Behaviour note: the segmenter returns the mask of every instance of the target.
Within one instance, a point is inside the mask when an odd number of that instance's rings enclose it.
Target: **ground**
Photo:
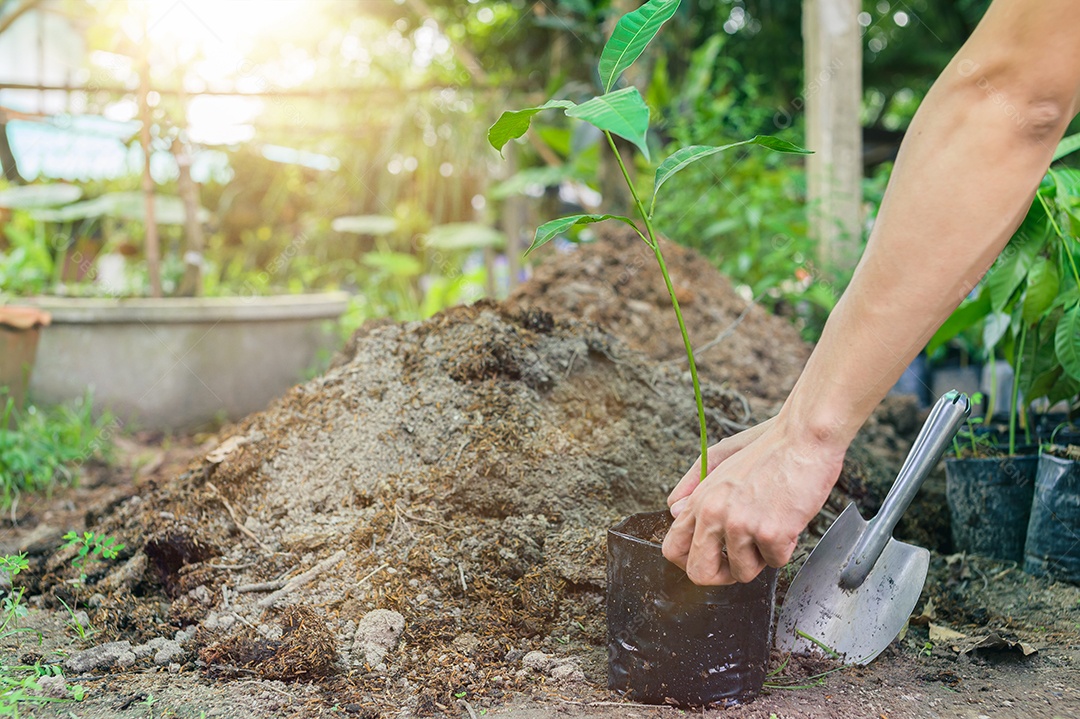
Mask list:
[[[618,321],[590,324],[531,305],[527,287],[512,302],[453,309],[424,322],[363,327],[328,373],[292,390],[268,409],[209,436],[122,438],[116,467],[89,466],[83,485],[19,505],[4,521],[0,552],[27,551],[30,566],[14,583],[27,588],[33,612],[21,623],[42,633],[10,635],[0,645],[5,665],[63,664],[66,682],[86,689],[83,702],[23,708],[23,715],[69,717],[569,716],[667,716],[677,709],[632,707],[606,689],[604,531],[626,514],[657,509],[696,451],[696,419],[687,375],[664,343],[649,342],[667,318],[660,303],[639,299],[647,283],[634,291],[637,343],[620,335]],[[1080,588],[1026,575],[1010,564],[951,554],[939,478],[930,482],[897,534],[937,550],[910,629],[868,668],[842,669],[820,659],[775,657],[765,693],[751,704],[715,712],[723,717],[1080,717]],[[807,348],[774,318],[755,312],[717,275],[672,251],[675,285],[696,303],[708,338],[771,337],[751,373],[744,362],[704,364],[710,435],[715,440],[756,421],[775,400],[767,374],[781,375]],[[867,423],[832,497],[802,542],[806,551],[849,500],[872,514],[920,423],[916,406],[894,399]],[[64,531],[85,529],[124,541],[119,558],[73,567],[74,550],[57,550]],[[561,262],[579,297],[609,297],[587,289],[589,261],[554,261],[541,296],[557,295]],[[966,648],[992,632],[1037,652]],[[607,266],[596,278],[627,277],[611,291],[627,291],[645,264],[622,271]],[[780,580],[780,597],[804,551]],[[583,316],[591,305],[573,300]]]

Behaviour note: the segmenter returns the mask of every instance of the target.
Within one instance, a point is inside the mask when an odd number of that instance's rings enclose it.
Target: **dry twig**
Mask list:
[[[273,607],[288,594],[309,583],[321,574],[337,564],[345,558],[346,554],[345,550],[339,550],[338,552],[323,560],[311,568],[287,581],[282,587],[258,602],[256,606],[262,609]]]
[[[272,550],[266,545],[249,529],[240,522],[233,508],[226,498],[223,496],[213,483],[207,481],[206,485],[220,502],[223,504],[236,527],[240,531],[251,539],[264,551],[269,554],[272,554]]]

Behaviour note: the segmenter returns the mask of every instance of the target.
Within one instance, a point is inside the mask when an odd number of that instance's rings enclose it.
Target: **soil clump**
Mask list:
[[[556,316],[569,316],[594,323],[657,360],[686,369],[685,350],[668,293],[652,252],[630,227],[596,225],[597,241],[579,244],[573,251],[553,257],[538,266],[530,280],[516,289],[507,302],[512,306],[539,308]],[[698,253],[661,238],[661,246],[695,353],[695,360],[701,375],[716,383],[731,387],[765,409],[785,399],[810,355],[811,345],[802,340],[795,326],[742,297],[727,278]]]

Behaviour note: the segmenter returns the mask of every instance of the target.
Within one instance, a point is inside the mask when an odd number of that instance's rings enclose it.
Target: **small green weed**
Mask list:
[[[87,576],[85,569],[97,559],[110,560],[117,558],[126,545],[117,543],[117,539],[108,535],[100,535],[90,531],[86,531],[80,534],[70,530],[63,538],[67,542],[60,548],[65,549],[77,547],[78,551],[71,561],[71,565],[81,571],[80,578],[80,584],[84,583]]]
[[[21,707],[83,700],[86,691],[79,685],[67,685],[70,699],[42,696],[39,681],[43,676],[61,676],[60,667],[55,665],[0,665],[0,717],[21,717]],[[28,628],[18,628],[18,621],[28,613],[22,601],[25,591],[25,587],[12,587],[0,602],[1,619],[0,623],[0,640],[22,633],[36,634],[40,644],[42,637],[41,632]],[[14,577],[29,567],[25,554],[0,556],[0,571]]]

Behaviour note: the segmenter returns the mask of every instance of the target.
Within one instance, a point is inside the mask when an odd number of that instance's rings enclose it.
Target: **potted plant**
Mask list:
[[[1033,404],[1047,406],[1074,399],[1080,386],[1080,274],[1074,254],[1076,201],[1080,196],[1080,183],[1074,170],[1051,170],[1045,177],[1024,220],[971,299],[964,302],[929,343],[930,350],[969,327],[980,327],[983,345],[992,363],[998,352],[1008,361],[1013,374],[1007,399],[990,394],[986,417],[994,418],[996,405],[1007,404],[1007,427],[968,426],[966,441],[956,444],[957,456],[946,461],[947,490],[955,549],[1022,562],[1039,460],[1035,453],[1038,439],[1029,409]],[[1064,156],[1071,145],[1067,139],[1057,155]]]
[[[1053,235],[1060,243],[1059,252],[1068,270],[1050,314],[1043,318],[1053,331],[1053,352],[1039,352],[1031,360],[1034,373],[1041,373],[1034,382],[1032,397],[1045,399],[1045,406],[1051,409],[1060,402],[1065,402],[1070,410],[1076,405],[1077,393],[1080,389],[1080,269],[1076,250],[1080,226],[1080,170],[1050,170],[1039,191],[1036,200],[1042,204]],[[1069,582],[1080,583],[1080,482],[1080,449],[1071,443],[1076,434],[1067,427],[1058,426],[1044,439],[1039,458],[1024,555],[1024,571],[1037,575],[1049,575]]]
[[[609,686],[639,701],[693,705],[724,704],[751,700],[761,689],[769,656],[776,570],[767,569],[752,583],[726,587],[697,587],[682,571],[663,557],[659,540],[672,521],[669,512],[663,511],[629,517],[608,532],[608,606]],[[651,0],[620,18],[601,53],[598,70],[603,93],[579,103],[567,98],[553,99],[540,106],[504,112],[488,131],[489,142],[498,150],[527,132],[535,115],[554,108],[598,128],[612,153],[632,200],[635,217],[613,214],[577,214],[550,221],[539,226],[527,254],[576,226],[611,220],[628,224],[653,252],[667,288],[686,351],[697,408],[702,458],[707,456],[708,442],[705,411],[693,353],[675,290],[667,271],[653,218],[661,187],[684,168],[736,146],[758,145],[782,153],[808,154],[806,150],[768,135],[720,146],[695,145],[679,149],[657,166],[650,195],[640,196],[615,137],[631,143],[648,162],[650,110],[636,86],[618,87],[620,77],[639,57],[664,24],[676,13],[681,0]],[[701,480],[706,479],[707,463],[702,462]]]
[[[48,326],[51,320],[50,314],[37,308],[6,305],[0,305],[0,391],[7,395],[0,394],[0,410],[4,407],[10,397],[17,412],[21,410],[25,399],[35,361],[41,328]]]

